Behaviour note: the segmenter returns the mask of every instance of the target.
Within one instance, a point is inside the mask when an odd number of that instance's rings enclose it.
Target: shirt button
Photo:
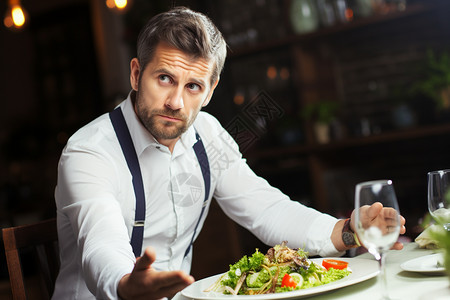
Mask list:
[[[160,149],[160,146],[156,146],[156,149]]]

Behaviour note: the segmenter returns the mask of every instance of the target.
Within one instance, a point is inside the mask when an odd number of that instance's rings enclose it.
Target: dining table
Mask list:
[[[390,250],[386,252],[385,272],[387,280],[387,286],[389,297],[393,300],[437,300],[450,299],[450,277],[445,271],[431,272],[428,270],[405,268],[405,264],[413,261],[417,261],[435,254],[437,250],[421,249],[415,242],[411,242],[404,245],[403,250]],[[373,300],[382,299],[381,284],[379,276],[375,276],[366,280],[344,287],[309,296],[294,297],[285,299],[337,300],[343,299],[350,300],[363,300],[368,299]],[[371,254],[366,252],[354,257],[359,259],[376,260]],[[180,292],[171,299],[176,300],[192,300],[186,297]],[[230,296],[231,300],[237,296]],[[268,295],[267,299],[273,299]]]

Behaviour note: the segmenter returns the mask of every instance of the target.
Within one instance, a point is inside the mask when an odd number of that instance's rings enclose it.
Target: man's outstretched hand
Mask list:
[[[128,299],[149,299],[160,299],[166,297],[172,297],[178,292],[194,282],[194,278],[182,271],[158,271],[151,267],[156,258],[156,254],[153,248],[147,247],[140,258],[137,259],[135,266],[132,272],[126,275],[120,280],[117,291],[120,298],[125,300]]]

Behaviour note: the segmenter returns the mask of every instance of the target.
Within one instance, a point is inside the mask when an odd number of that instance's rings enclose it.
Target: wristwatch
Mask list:
[[[344,226],[342,232],[342,239],[346,247],[355,248],[361,246],[360,242],[359,242],[358,238],[351,228],[350,225],[351,219],[349,218],[345,220]]]

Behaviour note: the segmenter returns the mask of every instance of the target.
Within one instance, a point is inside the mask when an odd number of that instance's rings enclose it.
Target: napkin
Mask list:
[[[437,231],[439,226],[435,224],[431,224],[433,225],[428,226],[420,235],[416,237],[415,241],[418,245],[420,248],[431,249],[439,249],[438,244],[436,240],[432,238],[432,233]]]

